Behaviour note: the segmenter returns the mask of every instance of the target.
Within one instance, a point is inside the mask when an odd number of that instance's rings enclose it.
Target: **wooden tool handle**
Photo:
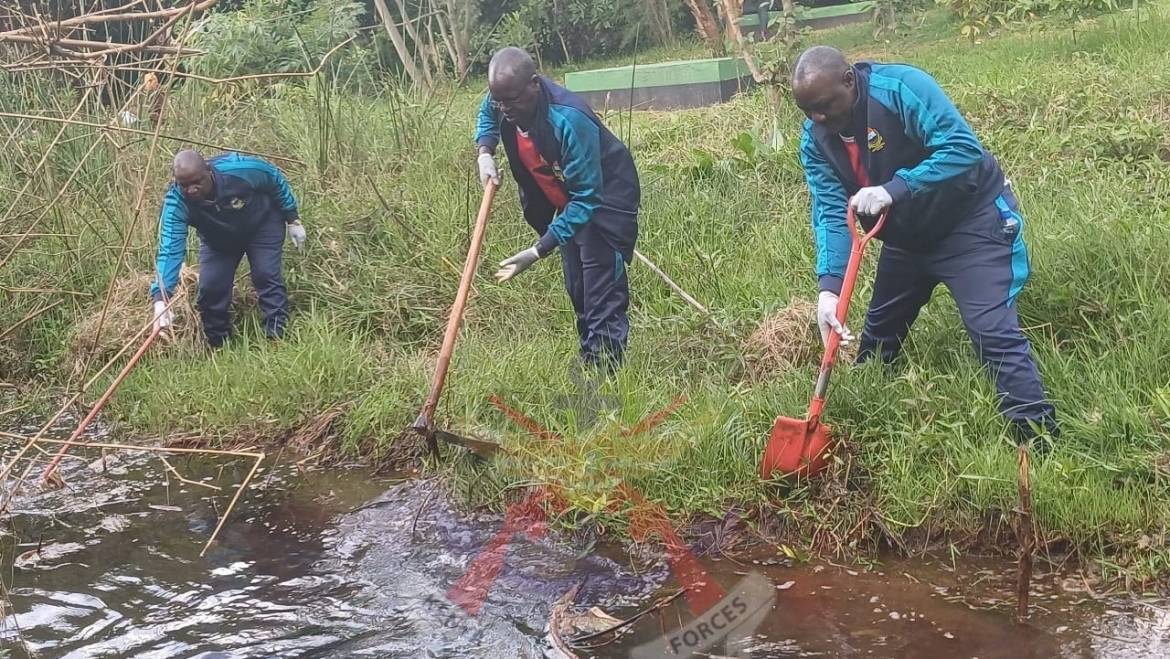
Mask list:
[[[485,188],[456,297],[450,313],[432,382],[431,389],[418,420],[429,428],[442,391],[470,291],[478,265],[481,248],[497,185],[489,180]]]

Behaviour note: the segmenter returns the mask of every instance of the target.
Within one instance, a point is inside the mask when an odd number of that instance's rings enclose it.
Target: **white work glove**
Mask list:
[[[154,325],[161,331],[167,329],[173,323],[174,317],[172,311],[167,308],[167,304],[160,300],[153,303],[154,317]]]
[[[817,313],[817,321],[823,343],[827,346],[831,330],[841,335],[841,346],[847,345],[855,338],[848,329],[836,318],[839,296],[829,291],[821,291],[818,298]]]
[[[498,187],[501,181],[496,162],[494,156],[490,153],[480,153],[477,160],[481,185],[486,187],[488,180],[492,180]]]
[[[858,214],[869,216],[877,216],[892,205],[893,201],[889,193],[881,186],[862,187],[852,198],[849,203]]]
[[[495,274],[498,283],[503,283],[527,269],[541,258],[535,246],[524,250],[499,263],[500,268]]]
[[[287,225],[287,231],[288,237],[296,249],[301,250],[307,238],[306,230],[299,220]]]

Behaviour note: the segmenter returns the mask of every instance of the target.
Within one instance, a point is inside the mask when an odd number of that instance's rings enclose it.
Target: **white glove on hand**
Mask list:
[[[305,227],[298,221],[287,224],[287,231],[288,237],[296,249],[301,250],[306,240],[307,236]]]
[[[883,186],[871,186],[862,188],[850,199],[850,204],[858,214],[869,216],[877,216],[892,205],[893,199]]]
[[[174,317],[172,311],[167,308],[167,304],[161,300],[153,302],[154,318],[154,325],[161,331],[166,329],[173,323]]]
[[[477,160],[481,185],[486,187],[488,180],[492,180],[498,187],[501,181],[496,162],[494,156],[490,153],[480,153]]]
[[[500,263],[500,268],[495,274],[498,283],[502,283],[507,281],[516,275],[524,271],[541,258],[535,246],[520,252]]]
[[[827,346],[831,331],[836,331],[841,337],[841,346],[847,345],[855,338],[848,329],[836,318],[839,296],[829,291],[821,291],[818,298],[817,313],[817,321],[823,343]]]

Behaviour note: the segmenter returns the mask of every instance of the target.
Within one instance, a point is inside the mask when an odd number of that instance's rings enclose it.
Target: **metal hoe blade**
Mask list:
[[[487,459],[494,455],[498,452],[502,451],[502,447],[497,443],[489,441],[477,439],[459,435],[443,430],[435,430],[434,434],[436,438],[446,443],[460,446],[468,450],[476,456]]]

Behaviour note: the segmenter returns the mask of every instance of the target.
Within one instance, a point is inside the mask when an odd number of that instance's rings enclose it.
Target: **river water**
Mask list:
[[[501,530],[501,515],[460,511],[434,482],[373,475],[361,469],[307,469],[287,459],[271,471],[262,468],[206,557],[199,554],[249,464],[246,459],[169,458],[184,479],[221,487],[220,491],[181,482],[155,456],[121,453],[105,457],[91,449],[64,464],[66,489],[18,494],[0,532],[0,576],[8,593],[0,628],[0,646],[14,657],[532,657],[555,656],[545,632],[554,600],[578,584],[577,605],[598,607],[622,620],[681,587],[669,560],[652,552],[632,557],[616,547],[578,547],[553,534],[505,534],[501,552],[483,552]],[[1170,657],[1170,614],[1165,600],[1098,597],[1076,577],[1040,574],[1034,587],[1035,614],[1026,626],[1011,621],[1013,567],[1007,560],[959,558],[954,562],[890,560],[866,568],[819,563],[795,565],[763,556],[757,561],[698,559],[711,581],[730,594],[749,580],[768,594],[755,618],[740,616],[736,633],[692,655],[679,625],[696,624],[685,596],[636,621],[624,637],[595,649],[577,651],[580,657],[678,656],[825,657]],[[711,630],[749,608],[745,605],[711,619]],[[481,568],[486,555],[501,555],[498,570]],[[484,596],[460,599],[468,589]]]

